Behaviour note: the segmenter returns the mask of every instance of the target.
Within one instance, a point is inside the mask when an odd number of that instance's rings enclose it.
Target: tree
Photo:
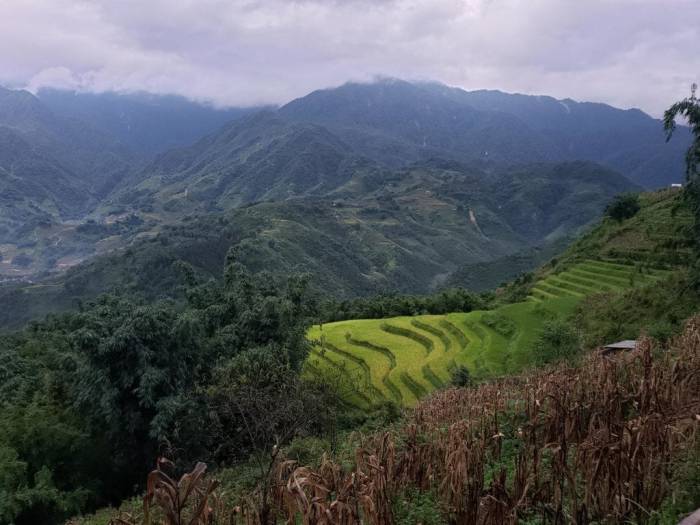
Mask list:
[[[218,433],[217,443],[243,454],[269,453],[275,443],[286,443],[301,425],[310,432],[325,428],[317,417],[323,407],[320,384],[312,388],[298,376],[309,347],[305,334],[316,307],[307,294],[306,278],[273,279],[269,275],[249,273],[230,253],[225,270],[225,281],[200,282],[190,266],[179,264],[186,304],[163,301],[145,305],[136,295],[107,295],[85,305],[78,312],[49,317],[15,334],[0,334],[0,522],[11,520],[16,524],[57,522],[69,515],[121,500],[139,487],[154,458],[163,453],[186,464],[210,450],[208,437],[220,421],[212,421],[207,401],[226,400],[232,417],[226,418],[226,409],[212,410],[226,425],[227,434]],[[211,454],[223,458],[223,449]],[[313,421],[316,427],[303,426]]]
[[[667,140],[670,140],[676,128],[676,118],[680,116],[686,119],[691,129],[694,139],[686,154],[686,175],[688,184],[697,184],[697,179],[700,168],[700,102],[696,96],[697,84],[691,85],[691,96],[673,104],[670,108],[665,111],[663,120],[664,128],[667,133]]]
[[[278,463],[282,447],[299,435],[314,435],[333,424],[334,397],[324,384],[304,381],[284,360],[284,353],[276,352],[269,348],[258,348],[243,352],[215,371],[214,382],[208,389],[207,404],[209,416],[208,427],[212,444],[218,444],[217,459],[226,465],[252,457],[257,467],[257,486],[254,495],[261,523],[269,523],[272,510],[269,498],[274,469]]]
[[[544,323],[544,324],[534,344],[533,352],[535,361],[540,365],[555,362],[564,359],[569,359],[577,355],[580,349],[580,339],[578,334],[569,323],[560,319],[555,319]]]
[[[179,313],[168,303],[143,306],[124,299],[105,297],[88,310],[73,317],[70,337],[74,351],[75,370],[72,392],[75,405],[89,425],[95,439],[105,439],[110,443],[114,473],[113,486],[117,492],[128,491],[144,475],[163,442],[171,439],[179,415],[190,401],[186,394],[198,382],[208,363],[199,332],[199,325],[188,312]]]
[[[664,128],[667,133],[667,140],[670,140],[676,128],[676,118],[682,117],[687,121],[694,138],[686,154],[686,186],[684,190],[684,195],[690,205],[694,215],[694,240],[695,260],[692,273],[693,283],[696,288],[700,288],[700,150],[700,101],[696,96],[697,84],[692,84],[690,97],[684,99],[672,105],[664,114]]]
[[[626,193],[616,196],[610,204],[606,208],[605,212],[607,216],[619,222],[632,217],[637,214],[640,208],[639,198],[637,194]]]

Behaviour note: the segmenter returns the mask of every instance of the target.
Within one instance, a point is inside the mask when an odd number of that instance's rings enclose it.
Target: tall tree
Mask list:
[[[700,100],[696,97],[697,84],[692,84],[690,96],[672,105],[664,114],[664,128],[667,133],[667,141],[671,138],[676,128],[676,119],[681,116],[688,123],[694,138],[686,154],[686,173],[687,183],[683,193],[690,203],[694,216],[694,241],[695,259],[693,271],[693,279],[696,287],[700,287],[700,150]]]

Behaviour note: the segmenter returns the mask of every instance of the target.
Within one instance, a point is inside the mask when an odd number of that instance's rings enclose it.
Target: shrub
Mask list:
[[[467,367],[463,365],[459,365],[452,371],[451,376],[451,384],[458,387],[463,387],[470,386],[472,381],[470,373]]]
[[[499,313],[493,312],[494,313],[489,312],[482,315],[481,320],[482,323],[504,337],[509,338],[516,332],[517,328],[514,322],[507,317]]]
[[[428,525],[441,525],[447,523],[441,515],[440,506],[436,495],[433,491],[421,492],[411,488],[396,498],[392,504],[394,515],[396,525],[413,525],[417,524]]]
[[[607,207],[605,211],[607,216],[619,222],[632,217],[640,210],[639,196],[636,194],[628,194],[617,195]]]
[[[549,321],[545,322],[534,344],[533,353],[536,363],[540,364],[544,364],[574,357],[578,352],[580,348],[580,339],[577,333],[571,325],[567,322],[559,319]]]

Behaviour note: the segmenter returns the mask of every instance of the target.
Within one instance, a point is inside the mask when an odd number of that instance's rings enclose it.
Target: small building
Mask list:
[[[672,183],[671,186],[671,188],[682,188],[683,186],[683,184],[679,183]]]
[[[601,355],[606,356],[613,355],[622,352],[628,352],[637,349],[637,340],[623,340],[618,342],[609,344],[603,346],[601,351]]]

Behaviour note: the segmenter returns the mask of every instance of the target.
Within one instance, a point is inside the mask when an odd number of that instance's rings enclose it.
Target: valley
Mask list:
[[[576,232],[577,227],[593,220],[611,194],[643,186],[651,189],[682,179],[682,164],[661,159],[679,159],[688,139],[683,128],[678,139],[665,145],[656,121],[640,112],[623,111],[607,106],[493,92],[467,92],[436,84],[415,84],[388,79],[374,84],[350,84],[334,89],[317,91],[279,108],[218,110],[171,97],[95,95],[46,90],[34,96],[26,92],[3,90],[0,105],[0,198],[5,200],[0,215],[1,274],[3,279],[37,279],[129,244],[188,217],[226,213],[237,208],[272,200],[279,202],[308,198],[355,202],[374,194],[378,199],[400,198],[398,202],[383,201],[382,206],[412,206],[407,179],[441,199],[448,192],[448,206],[473,207],[473,212],[489,215],[482,220],[495,220],[493,202],[508,207],[527,206],[530,195],[502,192],[495,179],[520,170],[524,177],[541,170],[548,178],[556,166],[584,159],[617,171],[631,181],[625,188],[609,173],[611,188],[602,188],[576,224],[564,223],[546,233],[539,243]],[[600,145],[601,129],[615,129],[619,140]],[[642,173],[660,162],[669,168],[657,172],[658,178]],[[457,182],[436,181],[436,172],[451,173]],[[495,233],[494,241],[508,245],[513,240]],[[584,149],[565,153],[574,142]],[[505,254],[504,250],[494,250],[492,260]],[[439,272],[447,280],[450,270]],[[477,255],[466,264],[481,260]]]

